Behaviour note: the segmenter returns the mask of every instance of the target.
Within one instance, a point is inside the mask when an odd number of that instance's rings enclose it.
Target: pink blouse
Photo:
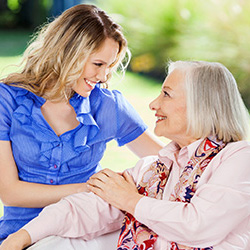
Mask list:
[[[173,141],[159,152],[158,158],[167,165],[173,164],[172,170],[163,194],[163,200],[158,200],[144,196],[138,203],[135,210],[135,216],[137,220],[146,225],[159,235],[155,246],[156,250],[169,249],[171,241],[188,246],[199,247],[206,247],[213,246],[215,250],[250,250],[250,144],[245,141],[230,143],[214,157],[198,182],[197,190],[190,203],[182,203],[169,201],[170,195],[185,165],[201,141],[201,139],[180,150]],[[24,227],[29,233],[33,242],[50,235],[57,235],[65,237],[81,238],[87,240],[120,228],[123,220],[123,213],[117,209],[109,205],[100,198],[91,193],[81,193],[66,197],[57,203],[46,207],[39,216]],[[141,179],[143,174],[158,156],[149,156],[140,160],[134,168],[128,170],[137,184]]]

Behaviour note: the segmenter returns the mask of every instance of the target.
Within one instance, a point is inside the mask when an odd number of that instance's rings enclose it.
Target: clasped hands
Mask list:
[[[113,206],[123,211],[125,211],[133,215],[135,210],[136,205],[143,196],[139,194],[133,179],[130,174],[126,171],[121,174],[113,171],[109,169],[104,169],[90,177],[90,178],[87,182],[87,186],[88,190],[94,193]],[[29,246],[31,242],[30,236],[26,230],[21,229],[17,232],[9,236],[3,243],[0,247],[0,249],[7,250],[18,250],[23,249],[23,247]]]
[[[133,215],[135,210],[136,205],[143,196],[139,194],[133,179],[131,175],[126,171],[122,173],[117,173],[109,169],[105,169],[91,176],[87,182],[87,186],[88,190],[94,193],[111,205],[123,211],[125,211]]]

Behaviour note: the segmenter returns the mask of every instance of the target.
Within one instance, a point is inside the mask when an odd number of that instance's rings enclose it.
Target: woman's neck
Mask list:
[[[180,148],[182,148],[189,145],[194,142],[198,140],[197,138],[193,138],[188,136],[182,136],[184,137],[180,137],[173,140],[178,144]]]

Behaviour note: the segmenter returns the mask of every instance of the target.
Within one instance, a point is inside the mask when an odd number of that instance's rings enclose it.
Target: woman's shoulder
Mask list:
[[[90,96],[91,99],[96,99],[98,97],[102,99],[103,100],[115,102],[118,98],[119,100],[124,98],[122,94],[119,90],[114,89],[112,90],[104,88],[101,88],[99,84],[92,92]]]
[[[0,94],[2,101],[3,99],[6,100],[15,100],[16,97],[18,92],[20,89],[20,88],[6,84],[2,82],[0,82]]]
[[[42,98],[31,92],[30,91],[16,85],[10,85],[0,82],[0,96],[1,100],[7,104],[16,106],[23,105],[24,101],[28,100],[27,99],[31,100],[30,99],[34,100],[34,102],[40,102],[42,105],[45,101],[46,100]],[[29,105],[29,106],[33,104],[33,102],[27,101],[25,105]]]
[[[250,150],[250,141],[244,140],[240,140],[242,141],[232,142],[228,143],[227,147],[229,151],[230,150],[232,151],[243,150]]]
[[[128,105],[128,102],[121,92],[117,90],[112,90],[99,87],[101,86],[96,86],[96,88],[91,92],[90,99],[91,106],[96,106],[97,104],[101,104],[105,106],[105,107],[116,108],[118,107],[121,108]]]
[[[250,142],[245,140],[241,140],[243,141],[232,142],[228,143],[225,148],[221,151],[221,155],[223,159],[230,157],[240,157],[244,158],[247,157],[250,161]]]
[[[0,89],[6,92],[6,91],[10,92],[14,92],[18,91],[17,87],[7,84],[3,83],[5,82],[0,82]]]

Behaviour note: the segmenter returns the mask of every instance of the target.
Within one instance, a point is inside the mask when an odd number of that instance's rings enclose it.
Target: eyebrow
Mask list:
[[[163,86],[162,90],[173,90],[168,86]]]
[[[104,64],[106,64],[108,63],[100,59],[96,59],[93,61],[97,61],[100,62]]]

